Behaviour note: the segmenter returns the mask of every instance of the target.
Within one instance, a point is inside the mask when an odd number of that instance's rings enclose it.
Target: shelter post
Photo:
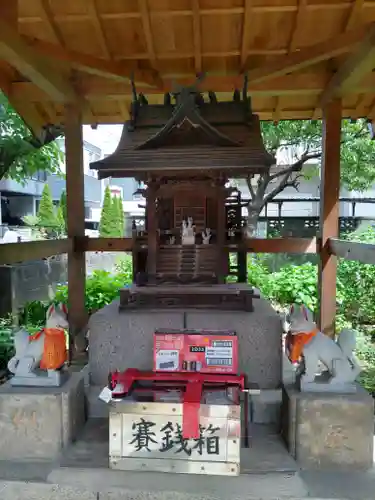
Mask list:
[[[323,148],[321,174],[320,232],[321,240],[318,281],[319,285],[319,325],[322,331],[328,335],[333,337],[336,309],[336,293],[337,257],[331,254],[329,250],[329,238],[337,238],[339,233],[339,202],[340,180],[340,156],[341,134],[341,99],[336,99],[328,102],[323,111]]]
[[[68,253],[68,287],[69,319],[71,335],[75,336],[83,330],[87,321],[87,315],[85,307],[85,256],[84,245],[78,244],[85,236],[84,184],[83,157],[82,118],[82,111],[78,103],[70,103],[65,105],[65,143],[66,165],[67,211],[67,226],[68,237],[73,240],[72,250]]]

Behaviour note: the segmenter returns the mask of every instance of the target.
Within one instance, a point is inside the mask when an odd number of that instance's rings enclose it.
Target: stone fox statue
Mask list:
[[[67,359],[66,340],[64,330],[68,328],[67,309],[65,305],[61,305],[56,306],[52,304],[48,309],[46,315],[46,325],[44,329],[34,335],[30,335],[26,330],[21,330],[16,333],[14,339],[15,351],[15,356],[11,358],[8,364],[9,371],[15,375],[23,377],[31,376],[36,369],[53,370],[58,370],[64,365]]]
[[[298,365],[301,387],[315,383],[319,364],[322,363],[326,369],[324,374],[330,376],[325,378],[325,384],[320,383],[321,390],[329,390],[327,386],[332,386],[332,390],[339,385],[345,389],[348,385],[352,385],[361,371],[360,366],[353,353],[356,345],[355,331],[343,328],[336,341],[320,332],[313,319],[312,313],[306,306],[294,304],[291,307],[286,319],[288,326],[288,332],[286,340],[286,352],[291,362]]]

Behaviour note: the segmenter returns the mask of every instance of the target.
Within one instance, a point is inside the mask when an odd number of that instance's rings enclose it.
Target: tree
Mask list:
[[[67,191],[63,190],[60,197],[59,208],[61,211],[61,215],[59,215],[60,219],[61,219],[61,223],[64,222],[64,225],[61,227],[64,227],[64,232],[67,233],[67,203],[66,192]]]
[[[66,224],[63,213],[63,209],[61,205],[62,204],[60,204],[57,209],[56,215],[57,227],[58,230],[60,235],[66,235],[67,231],[66,226]]]
[[[112,200],[111,193],[108,185],[105,190],[105,192],[99,226],[99,233],[100,237],[117,237],[116,224],[116,213],[117,211],[114,203]]]
[[[59,226],[59,223],[56,216],[55,208],[53,204],[51,193],[50,189],[48,184],[45,184],[42,195],[37,216],[39,221],[38,225],[46,230],[47,234],[53,233]]]
[[[246,179],[250,194],[250,201],[248,205],[248,220],[247,229],[249,237],[255,232],[259,215],[265,205],[273,199],[287,187],[292,187],[297,190],[301,179],[319,173],[319,169],[322,152],[322,121],[307,120],[303,121],[281,121],[276,125],[269,122],[262,123],[262,131],[265,148],[279,159],[278,164],[260,176],[250,175]],[[361,119],[353,123],[348,120],[342,120],[341,161],[341,184],[350,190],[365,191],[375,182],[375,170],[373,166],[375,162],[375,141],[372,141],[368,129],[366,120]],[[317,169],[311,171],[311,160],[315,160]]]
[[[114,200],[117,206],[116,207],[117,217],[118,233],[118,237],[123,237],[124,233],[124,222],[125,224],[123,206],[122,198],[121,196],[117,197],[117,195],[114,199]]]
[[[58,173],[64,155],[54,140],[63,134],[61,127],[53,126],[49,126],[44,129],[38,138],[32,134],[21,118],[9,103],[4,94],[0,92],[0,180],[3,178],[10,178],[23,184],[31,175],[40,170],[46,171],[48,173]]]

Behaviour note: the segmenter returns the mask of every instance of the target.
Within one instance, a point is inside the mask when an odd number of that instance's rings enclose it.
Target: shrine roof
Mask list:
[[[235,101],[219,104],[211,93],[212,102],[204,102],[203,96],[189,89],[183,89],[176,95],[176,104],[172,105],[169,101],[163,106],[151,106],[140,99],[134,102],[132,120],[124,124],[123,131],[118,147],[112,155],[90,164],[90,169],[96,169],[100,178],[109,177],[122,177],[142,175],[165,171],[202,170],[229,171],[234,176],[246,173],[261,173],[275,163],[275,158],[266,151],[262,139],[259,118],[250,112],[249,99],[241,100],[237,94]]]

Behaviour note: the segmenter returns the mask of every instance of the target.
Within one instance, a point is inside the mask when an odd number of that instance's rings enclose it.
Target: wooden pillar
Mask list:
[[[217,246],[217,273],[218,283],[225,283],[225,279],[228,271],[228,254],[225,249],[226,237],[226,209],[225,204],[226,196],[225,191],[222,186],[219,190],[217,198],[217,232],[216,236],[217,240],[216,242]]]
[[[8,1],[10,0],[0,0],[0,15],[2,20],[5,21],[14,28],[17,29],[18,19],[18,0]]]
[[[74,239],[85,237],[84,183],[83,154],[82,123],[82,117],[81,110],[77,104],[67,104],[65,107],[65,141],[66,175],[67,213],[67,221],[68,237]],[[86,276],[85,267],[85,252],[79,249],[79,245],[73,245],[73,249],[68,256],[68,301],[70,329],[72,336],[76,336],[84,329],[87,322],[87,315],[85,307],[85,280]]]
[[[323,148],[321,174],[320,232],[321,240],[321,247],[319,269],[319,325],[322,331],[328,335],[333,336],[336,311],[336,288],[337,258],[329,253],[327,239],[338,237],[339,229],[339,201],[340,179],[340,155],[341,133],[341,99],[336,99],[328,103],[323,112]]]
[[[157,248],[158,243],[157,234],[157,225],[156,202],[156,188],[151,182],[147,189],[147,235],[148,243],[147,266],[148,281],[151,283],[155,282],[156,278],[156,270]]]

